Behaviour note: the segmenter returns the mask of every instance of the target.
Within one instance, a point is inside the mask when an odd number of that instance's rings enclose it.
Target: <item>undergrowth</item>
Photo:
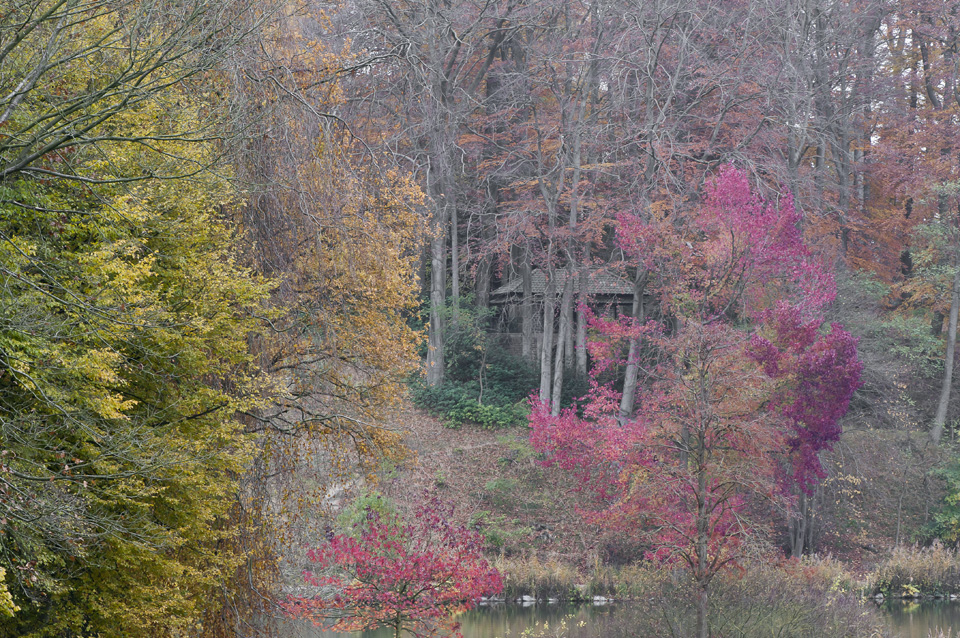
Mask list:
[[[539,385],[539,371],[535,364],[502,348],[498,342],[496,334],[488,332],[489,311],[473,308],[465,300],[455,316],[451,307],[445,310],[447,329],[444,342],[444,381],[438,387],[427,386],[421,378],[411,379],[410,386],[412,399],[415,405],[440,418],[451,428],[467,423],[473,423],[491,429],[526,425],[529,409],[526,399]],[[568,406],[573,399],[586,393],[588,386],[587,381],[568,370],[563,387],[561,403]]]

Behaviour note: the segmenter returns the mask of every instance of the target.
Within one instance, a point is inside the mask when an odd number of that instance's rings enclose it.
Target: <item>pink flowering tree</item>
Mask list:
[[[284,604],[285,613],[293,617],[304,618],[338,631],[360,631],[388,625],[398,638],[405,632],[416,637],[448,635],[460,636],[459,626],[450,619],[456,612],[471,608],[481,596],[499,593],[503,587],[500,575],[482,556],[484,539],[481,533],[450,522],[451,510],[432,497],[417,509],[410,523],[369,510],[367,518],[353,534],[334,534],[326,544],[309,552],[307,557],[315,566],[314,570],[304,572],[304,580],[321,591],[315,597],[290,597]]]
[[[726,166],[707,190],[704,207],[694,217],[667,225],[621,216],[618,243],[637,266],[652,273],[664,321],[594,319],[591,326],[592,390],[579,407],[554,416],[536,401],[530,418],[532,442],[548,461],[575,473],[597,498],[597,508],[585,514],[628,532],[642,535],[651,548],[648,559],[686,564],[697,587],[697,636],[709,636],[708,591],[716,575],[739,560],[744,540],[764,528],[766,518],[756,515],[775,505],[789,506],[793,481],[806,491],[822,474],[818,454],[838,439],[840,420],[860,380],[855,340],[838,326],[821,332],[823,312],[836,295],[832,276],[804,247],[790,197],[773,204],[752,193],[744,174]],[[621,388],[614,387],[609,371],[630,362],[642,369],[635,386],[636,409],[627,419],[620,410]]]

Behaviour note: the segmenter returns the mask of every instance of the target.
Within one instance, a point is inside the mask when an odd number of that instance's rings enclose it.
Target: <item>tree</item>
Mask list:
[[[223,591],[222,610],[205,620],[204,630],[217,638],[243,631],[237,624],[268,613],[269,600],[261,594],[278,586],[277,558],[297,551],[311,532],[312,512],[305,506],[387,458],[397,461],[405,455],[399,432],[384,421],[402,402],[408,376],[416,370],[419,335],[412,327],[418,304],[416,263],[424,239],[426,202],[421,188],[366,138],[374,138],[381,123],[350,118],[345,90],[352,77],[378,57],[370,52],[351,53],[337,38],[337,25],[326,14],[328,7],[285,6],[259,40],[249,41],[229,62],[238,143],[232,158],[243,199],[235,209],[244,263],[276,283],[259,314],[264,330],[248,336],[249,347],[271,385],[261,403],[239,415],[254,443],[253,458],[242,480],[230,524],[239,530],[230,542],[244,551],[247,561]]]
[[[7,4],[0,20],[0,375],[0,556],[15,610],[4,604],[0,635],[168,636],[195,630],[243,559],[245,548],[232,543],[238,528],[231,512],[252,448],[236,413],[254,410],[273,389],[246,346],[258,334],[271,283],[240,264],[241,245],[229,211],[240,201],[227,163],[229,109],[223,63],[262,19],[245,2],[86,2],[82,0],[29,0]]]
[[[211,75],[258,21],[250,19],[252,3],[245,0],[222,2],[194,0],[175,6],[158,0],[127,0],[108,4],[87,0],[24,0],[11,3],[0,17],[0,120],[4,133],[0,140],[0,181],[22,174],[95,183],[192,174],[202,167],[195,164],[196,158],[184,153],[174,173],[152,172],[160,167],[143,165],[138,172],[119,175],[78,170],[89,161],[102,161],[96,149],[131,146],[150,154],[168,143],[206,143],[224,138],[217,107],[204,112],[204,117],[189,119],[174,116],[181,105],[171,88],[192,85],[195,98],[218,101],[221,95],[207,83]],[[147,105],[162,106],[168,115],[151,131],[115,126],[116,117]]]
[[[494,60],[494,52],[509,32],[519,29],[510,22],[523,3],[507,2],[464,2],[452,7],[436,0],[405,0],[399,3],[382,0],[370,0],[364,3],[361,45],[381,53],[387,65],[370,67],[373,73],[353,83],[366,102],[383,105],[375,136],[377,142],[394,154],[402,170],[413,173],[429,199],[431,234],[429,254],[429,317],[425,380],[430,387],[442,384],[444,371],[444,309],[449,289],[454,309],[459,307],[462,270],[459,236],[460,211],[463,201],[462,169],[457,144],[464,118],[483,99],[477,94]]]
[[[283,605],[288,614],[318,622],[333,621],[331,629],[339,631],[363,631],[385,625],[392,628],[397,638],[405,631],[414,636],[434,635],[455,612],[472,607],[481,596],[499,593],[504,588],[499,574],[482,556],[484,539],[481,534],[450,522],[451,508],[445,507],[434,497],[417,507],[412,523],[404,523],[395,516],[368,508],[365,519],[348,533],[335,535],[322,547],[308,553],[318,572],[304,572],[306,583],[322,589],[316,598],[292,597]]]
[[[898,212],[900,227],[908,231],[914,226],[927,224],[933,227],[913,236],[922,252],[917,259],[926,266],[918,273],[910,270],[901,295],[909,299],[904,309],[922,308],[930,316],[933,333],[938,336],[942,333],[944,318],[949,317],[946,339],[945,366],[937,407],[930,430],[931,439],[938,443],[942,435],[951,398],[958,313],[960,309],[960,248],[957,178],[960,167],[956,150],[960,142],[954,120],[960,108],[960,94],[958,90],[957,47],[960,30],[960,17],[955,7],[922,0],[902,2],[901,10],[886,16],[884,35],[893,77],[890,90],[878,104],[877,162],[874,170],[884,188],[882,193]],[[903,254],[909,263],[913,260],[912,247],[907,245]],[[935,236],[939,241],[926,241]]]
[[[254,408],[264,387],[246,347],[246,336],[258,332],[257,311],[270,285],[237,264],[235,236],[220,212],[231,191],[224,181],[208,175],[189,184],[143,180],[112,193],[101,190],[96,198],[62,183],[42,185],[28,179],[3,185],[21,205],[1,207],[0,219],[3,247],[0,259],[0,347],[4,380],[0,393],[3,460],[0,475],[0,516],[3,528],[2,556],[20,612],[0,622],[1,631],[19,635],[74,635],[92,630],[104,636],[168,635],[194,623],[205,610],[204,602],[241,557],[220,545],[234,533],[224,522],[250,451],[234,412]],[[145,159],[111,155],[113,166]],[[25,215],[23,203],[46,210]]]
[[[582,406],[583,418],[573,408],[553,417],[545,405],[537,404],[531,417],[531,441],[551,462],[574,471],[596,494],[600,503],[594,517],[625,530],[636,530],[653,545],[649,558],[686,563],[699,591],[697,633],[702,638],[709,636],[708,595],[711,582],[724,567],[737,562],[742,541],[765,523],[754,515],[764,502],[785,500],[788,494],[780,487],[786,467],[804,490],[821,474],[817,454],[837,440],[840,420],[858,383],[860,369],[853,338],[836,325],[826,335],[819,332],[823,309],[832,299],[832,279],[802,244],[789,196],[775,206],[752,193],[744,174],[726,166],[708,189],[706,201],[679,242],[660,238],[676,248],[672,274],[660,287],[660,302],[670,314],[667,322],[594,319],[591,352],[595,362],[592,393]],[[605,372],[622,361],[624,344],[641,337],[646,345],[636,392],[639,407],[633,419],[622,419],[619,394]],[[650,250],[644,220],[622,220],[618,233],[620,245],[632,259],[642,260]],[[782,295],[789,300],[770,307],[770,299]]]

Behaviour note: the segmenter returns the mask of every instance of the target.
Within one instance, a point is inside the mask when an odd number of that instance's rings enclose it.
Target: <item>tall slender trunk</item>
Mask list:
[[[573,301],[574,299],[573,290],[575,278],[575,274],[572,270],[568,272],[567,282],[561,304],[561,321],[565,323],[566,327],[563,334],[563,357],[562,361],[564,369],[572,369],[574,364],[575,351],[574,350],[574,318]],[[570,287],[570,295],[567,294],[566,287]]]
[[[493,245],[495,239],[490,220],[495,220],[498,208],[499,188],[493,183],[490,187],[489,205],[485,214],[480,215],[480,235],[484,252],[478,261],[476,281],[476,299],[477,307],[485,310],[489,308],[492,275],[493,259],[489,253],[489,247]],[[515,264],[513,258],[510,263]]]
[[[444,360],[444,325],[442,311],[445,302],[447,255],[445,229],[446,223],[444,206],[439,202],[435,209],[435,217],[436,235],[431,242],[431,280],[430,297],[431,301],[428,332],[428,344],[426,368],[426,381],[429,386],[440,386],[443,381],[445,365]]]
[[[641,344],[641,338],[637,337],[630,340],[624,384],[619,411],[619,419],[622,425],[632,415],[635,406],[637,385],[639,373],[639,361]],[[639,326],[643,323],[645,312],[643,297],[648,275],[648,271],[639,268],[635,279],[632,310],[632,315]]]
[[[532,288],[531,252],[529,246],[524,246],[521,268],[522,288],[521,315],[521,355],[528,360],[532,360],[534,351],[534,314]]]
[[[851,159],[849,133],[844,122],[836,125],[840,129],[836,134],[837,138],[833,144],[832,151],[837,181],[838,205],[837,216],[840,229],[840,244],[841,254],[845,255],[848,251],[850,230],[848,225],[850,198],[850,181]]]
[[[808,531],[807,526],[810,519],[807,516],[810,505],[809,500],[805,493],[801,491],[798,500],[799,511],[791,515],[788,526],[791,544],[791,556],[795,558],[799,558],[807,547],[808,543],[807,541]]]
[[[460,277],[458,223],[458,214],[456,202],[448,202],[450,213],[451,264],[451,291],[453,307],[453,318],[456,323],[459,313],[460,291]]]
[[[433,221],[435,235],[431,242],[431,302],[428,332],[428,346],[426,368],[426,381],[429,386],[440,386],[443,382],[445,371],[444,348],[444,327],[443,311],[446,300],[448,253],[448,237],[451,209],[455,202],[450,176],[449,151],[444,142],[451,139],[449,125],[443,113],[436,113],[431,124],[427,149],[429,153],[427,179],[428,192],[433,204]],[[448,104],[446,83],[433,78],[431,92],[437,105]]]
[[[867,157],[861,148],[853,151],[853,162],[854,166],[853,181],[853,188],[857,195],[857,209],[858,207],[861,211],[866,204],[868,195],[866,174],[862,169]]]
[[[491,275],[492,265],[490,257],[484,256],[479,259],[477,267],[476,290],[476,304],[479,309],[487,310],[490,305]]]
[[[695,461],[700,466],[698,470],[697,519],[697,560],[696,579],[698,587],[697,616],[697,638],[709,638],[709,544],[709,521],[707,477],[702,458],[705,442],[701,441],[699,445],[698,457]]]
[[[816,197],[816,205],[818,209],[823,209],[824,204],[825,180],[824,172],[826,163],[825,152],[825,147],[822,142],[817,145],[816,150],[814,170],[814,178]]]
[[[551,399],[551,414],[555,416],[559,415],[560,411],[564,374],[568,357],[565,350],[571,342],[572,314],[573,278],[568,276],[564,286],[561,304],[560,322],[557,343],[556,355],[554,363],[552,392]]]
[[[554,255],[555,213],[552,209],[549,215],[549,235],[547,253],[546,274],[546,282],[543,305],[543,331],[541,343],[540,361],[541,365],[540,376],[540,400],[549,405],[551,400],[552,368],[552,360],[554,341],[554,326],[556,311],[556,274],[553,262]]]
[[[540,374],[540,400],[549,405],[551,404],[552,374],[552,359],[554,344],[554,325],[556,313],[557,292],[556,281],[556,268],[554,262],[556,255],[557,210],[562,182],[555,183],[551,188],[544,179],[540,179],[540,188],[547,208],[548,222],[548,239],[545,269],[546,283],[544,294],[543,311],[543,331],[540,356],[541,369]]]
[[[582,170],[582,146],[583,120],[586,101],[582,96],[577,112],[570,159],[572,170],[569,199],[568,235],[566,252],[567,266],[567,277],[561,310],[562,316],[561,320],[566,322],[566,330],[564,334],[564,354],[563,363],[565,368],[572,368],[574,363],[573,294],[574,281],[578,281],[579,270],[577,262],[576,247],[576,237],[579,220],[579,186]],[[561,358],[557,357],[558,363]]]
[[[576,358],[576,372],[582,378],[587,377],[587,351],[586,326],[587,320],[586,305],[588,300],[589,270],[587,265],[589,261],[589,244],[579,274],[579,291],[576,318],[576,334],[575,338]]]
[[[955,260],[955,272],[953,280],[947,339],[947,345],[945,361],[945,368],[937,410],[933,425],[930,432],[930,438],[935,444],[939,444],[942,436],[951,394],[957,331],[958,315],[960,311],[960,249]]]
[[[544,297],[543,310],[543,331],[540,352],[541,373],[540,378],[540,400],[550,405],[551,396],[553,343],[554,339],[554,326],[556,305],[555,298],[556,294],[555,283],[551,277],[548,281]]]

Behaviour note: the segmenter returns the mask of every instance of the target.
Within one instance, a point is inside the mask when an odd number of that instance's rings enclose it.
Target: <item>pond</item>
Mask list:
[[[960,636],[960,602],[937,601],[917,603],[905,601],[892,601],[884,604],[881,608],[896,638],[927,638],[928,632],[942,630],[945,635],[952,630],[952,636]]]
[[[629,605],[511,605],[482,607],[462,615],[460,619],[464,638],[515,638],[525,629],[545,623],[554,628],[565,620],[575,636],[596,637],[607,635],[604,627],[610,627]],[[960,603],[943,601],[918,603],[894,601],[879,607],[893,638],[928,638],[928,632],[942,629],[945,635],[951,629],[954,636],[960,635]],[[306,622],[282,621],[280,634],[285,638],[392,638],[392,632],[387,629],[358,633],[342,633],[323,631]]]
[[[482,607],[463,614],[458,618],[464,638],[506,638],[519,635],[524,630],[538,623],[548,623],[555,626],[565,619],[575,624],[586,623],[587,627],[602,626],[616,608],[609,606],[575,605],[536,605],[503,604],[487,607]],[[323,631],[306,623],[284,622],[281,635],[286,638],[394,638],[390,629],[351,633],[342,633]]]

